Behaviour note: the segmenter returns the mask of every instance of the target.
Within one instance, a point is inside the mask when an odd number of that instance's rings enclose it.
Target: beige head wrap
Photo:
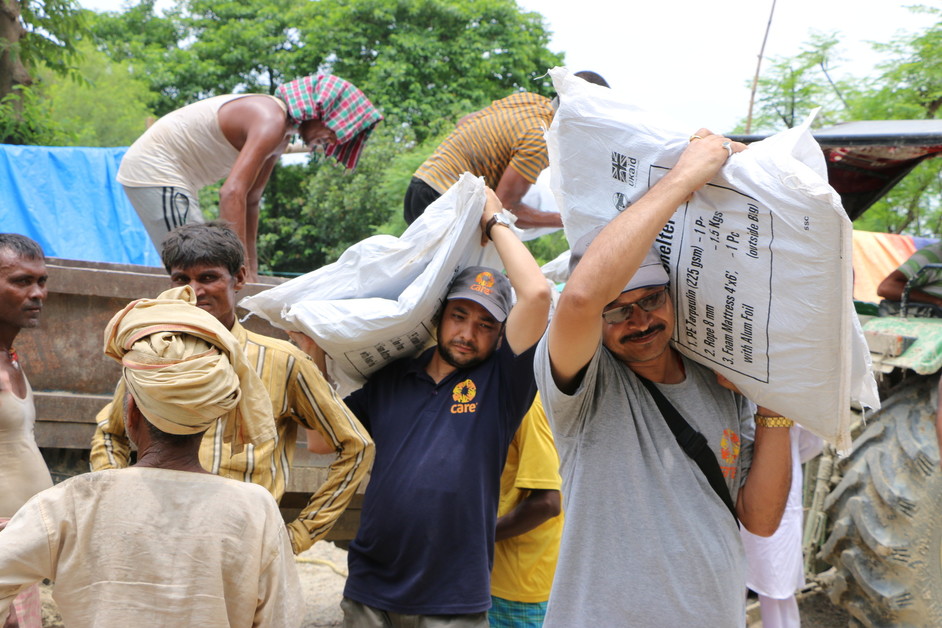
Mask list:
[[[140,299],[131,303],[113,317],[104,332],[104,353],[122,363],[125,382],[145,418],[162,431],[173,434],[189,434],[205,431],[218,417],[225,417],[224,441],[231,443],[233,453],[238,453],[246,442],[258,444],[276,437],[271,401],[260,379],[247,363],[240,345],[227,329],[211,314],[195,306],[196,298],[192,288],[186,286],[162,292],[156,299]]]

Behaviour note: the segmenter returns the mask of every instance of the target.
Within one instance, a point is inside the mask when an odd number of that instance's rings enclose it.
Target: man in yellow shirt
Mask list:
[[[556,565],[564,520],[561,505],[561,478],[559,472],[559,459],[541,400],[538,395],[514,436],[501,479],[501,491],[496,532],[496,542],[491,582],[492,606],[487,615],[491,628],[540,628],[543,623]]]
[[[329,468],[327,480],[315,491],[297,519],[287,525],[293,551],[299,554],[324,537],[348,504],[373,462],[373,443],[367,432],[337,396],[312,361],[291,343],[251,332],[240,326],[235,314],[237,292],[244,286],[246,277],[244,248],[235,233],[224,222],[185,224],[171,232],[163,242],[162,257],[173,287],[190,285],[196,293],[198,306],[212,314],[236,337],[252,367],[260,377],[270,397],[277,434],[274,439],[258,445],[249,445],[236,454],[223,439],[224,431],[218,421],[206,431],[200,451],[200,461],[206,470],[221,476],[256,483],[268,489],[277,502],[283,496],[291,467],[299,426],[316,431],[338,456]],[[96,416],[97,428],[92,440],[91,465],[93,470],[127,467],[130,459],[130,445],[125,431],[121,400],[125,393],[124,383],[119,382],[113,401]]]
[[[519,92],[492,102],[490,106],[465,116],[458,121],[456,127],[414,174],[404,198],[404,218],[408,224],[414,222],[434,200],[443,194],[466,172],[483,177],[487,186],[495,191],[503,206],[517,217],[516,226],[520,228],[550,227],[559,229],[563,226],[559,212],[542,211],[526,203],[523,198],[541,172],[550,164],[544,134],[551,124],[555,111],[555,101],[536,93]],[[592,71],[579,71],[575,75],[591,83],[609,87],[604,78]]]

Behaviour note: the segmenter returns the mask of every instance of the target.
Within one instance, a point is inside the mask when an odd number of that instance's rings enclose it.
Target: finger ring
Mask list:
[[[733,152],[733,149],[730,141],[726,141],[722,143],[722,147],[727,150],[728,154],[728,157],[732,156]]]
[[[698,140],[703,138],[699,135],[695,134],[693,135],[692,135],[688,138],[688,142],[692,142],[694,140]]]

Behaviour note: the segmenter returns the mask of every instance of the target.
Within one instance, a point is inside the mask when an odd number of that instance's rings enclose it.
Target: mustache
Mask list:
[[[665,324],[656,324],[644,330],[627,334],[620,339],[623,342],[642,338],[666,329]]]
[[[449,343],[450,346],[461,347],[475,351],[477,348],[475,344],[462,341],[454,340]]]

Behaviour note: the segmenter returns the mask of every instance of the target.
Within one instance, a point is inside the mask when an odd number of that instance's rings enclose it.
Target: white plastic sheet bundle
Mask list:
[[[794,419],[841,450],[850,449],[851,402],[880,407],[866,347],[852,301],[851,226],[838,195],[828,184],[823,154],[808,130],[811,118],[802,125],[752,144],[746,151],[732,155],[717,177],[677,211],[654,242],[670,274],[672,296],[677,315],[673,341],[679,351],[729,378],[749,399]],[[688,142],[690,130],[678,131],[633,106],[618,92],[584,82],[560,67],[550,71],[562,102],[547,136],[554,190],[571,245],[596,225],[607,222],[627,210],[674,165]]]
[[[241,301],[240,305],[283,329],[303,332],[312,337],[329,356],[328,370],[340,394],[345,395],[360,387],[368,375],[397,359],[414,355],[432,339],[435,318],[455,275],[466,266],[485,265],[501,270],[503,266],[493,245],[481,246],[479,224],[485,201],[483,179],[465,174],[449,191],[436,201],[398,238],[391,236],[373,236],[350,247],[336,262]]]

